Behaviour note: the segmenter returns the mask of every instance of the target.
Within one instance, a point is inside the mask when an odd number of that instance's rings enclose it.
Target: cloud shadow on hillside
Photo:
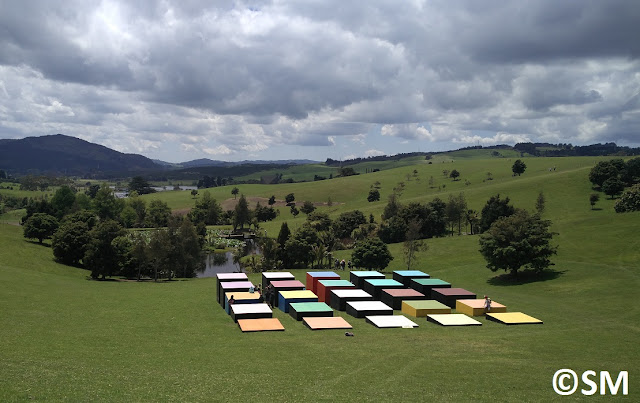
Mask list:
[[[493,277],[487,280],[488,284],[496,286],[511,286],[553,280],[565,274],[566,270],[547,269],[540,273],[538,273],[532,270],[526,270],[519,272],[517,278],[508,273],[504,273]]]

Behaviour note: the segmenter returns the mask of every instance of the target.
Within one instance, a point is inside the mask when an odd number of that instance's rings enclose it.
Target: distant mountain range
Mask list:
[[[233,177],[246,175],[265,170],[280,169],[284,170],[293,165],[322,163],[305,159],[268,161],[262,160],[231,162],[206,159],[199,159],[178,163],[170,163],[158,160],[152,160],[141,155],[122,153],[100,145],[62,134],[30,137],[20,139],[0,139],[0,169],[14,176],[47,174],[62,176],[78,176],[86,178],[119,178],[140,175],[157,178],[188,177],[196,180],[205,176]],[[574,146],[570,144],[519,143],[514,146],[504,145],[486,147],[476,146],[462,148],[458,150],[489,149],[495,150],[506,149],[517,151],[522,156],[542,156],[546,157],[611,155],[620,156],[640,155],[640,148],[632,148],[625,146],[618,146],[614,143],[596,144],[585,146]],[[346,166],[366,162],[398,160],[408,157],[423,156],[428,159],[433,153],[415,152],[414,153],[380,156],[339,161],[328,159],[322,164],[329,166]]]
[[[204,158],[178,163],[171,163],[159,160],[152,160],[157,164],[164,166],[179,168],[208,167],[231,167],[243,165],[300,165],[317,163],[321,162],[306,159],[296,160],[246,160],[234,162],[214,160]]]
[[[150,159],[137,154],[125,154],[97,144],[92,143],[73,137],[60,134],[35,137],[29,137],[21,139],[0,139],[0,167],[11,174],[50,174],[82,176],[87,175],[91,176],[98,175],[108,172],[140,172],[156,170],[160,167]]]
[[[13,175],[44,174],[95,177],[132,174],[140,174],[177,169],[211,167],[227,168],[245,165],[285,165],[318,163],[310,160],[249,161],[231,162],[206,159],[200,159],[179,163],[170,163],[158,160],[152,160],[142,155],[122,153],[103,146],[73,137],[59,134],[34,137],[29,137],[21,139],[0,139],[0,168]]]

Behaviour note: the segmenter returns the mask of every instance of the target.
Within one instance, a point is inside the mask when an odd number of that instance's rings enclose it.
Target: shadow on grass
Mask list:
[[[35,245],[42,246],[42,247],[46,247],[50,248],[51,246],[51,244],[43,241],[43,243],[41,243],[36,240],[25,239],[25,242]]]
[[[542,273],[538,273],[532,270],[526,270],[518,273],[518,277],[517,278],[508,273],[498,275],[487,280],[487,284],[498,286],[508,286],[525,284],[537,282],[553,280],[565,274],[566,270],[562,271],[551,269],[542,271]]]
[[[143,278],[139,280],[132,278],[108,277],[110,278],[94,278],[90,276],[86,276],[86,281],[105,282],[116,282],[120,283],[131,282],[147,283],[164,284],[168,284],[191,280],[187,278],[174,278],[170,280],[163,278],[159,279],[155,281],[151,278]]]

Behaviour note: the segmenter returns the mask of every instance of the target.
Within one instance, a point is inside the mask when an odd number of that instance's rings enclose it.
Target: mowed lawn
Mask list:
[[[213,401],[232,401],[252,399],[275,401],[537,401],[560,400],[550,384],[555,370],[568,367],[580,373],[586,370],[629,371],[629,401],[638,400],[640,365],[640,311],[637,298],[640,285],[640,213],[614,214],[612,201],[602,199],[593,212],[588,204],[587,166],[572,162],[570,167],[549,174],[546,160],[528,159],[532,171],[520,178],[501,177],[482,183],[485,167],[497,162],[464,161],[456,168],[474,178],[469,186],[454,184],[454,193],[464,190],[471,208],[480,209],[489,196],[498,192],[512,198],[517,207],[532,208],[540,188],[547,198],[546,218],[552,219],[559,251],[553,270],[543,280],[514,284],[489,271],[478,251],[478,236],[461,236],[428,240],[429,250],[421,254],[415,267],[480,295],[487,294],[513,311],[520,311],[543,320],[544,325],[506,326],[481,319],[481,327],[444,328],[417,318],[418,329],[380,329],[337,311],[353,325],[355,337],[344,337],[344,331],[312,331],[279,310],[274,311],[287,330],[283,332],[243,334],[215,301],[215,280],[206,279],[153,283],[88,281],[86,271],[56,264],[48,247],[23,240],[20,226],[0,224],[0,400]],[[385,202],[368,204],[365,192],[350,198],[346,194],[336,212],[365,207],[378,217]],[[353,178],[353,189],[369,189],[368,176],[378,174],[388,190],[410,169],[400,168],[395,178],[387,171]],[[445,201],[449,194],[443,191],[421,194],[415,181],[409,182],[402,200],[428,200],[437,192]],[[401,245],[390,245],[395,258],[387,272],[404,268]],[[421,187],[426,187],[426,176],[434,166],[420,165]],[[297,193],[314,184],[295,184]],[[263,190],[287,194],[279,186]],[[294,274],[303,281],[302,270]],[[559,166],[565,159],[554,159]]]

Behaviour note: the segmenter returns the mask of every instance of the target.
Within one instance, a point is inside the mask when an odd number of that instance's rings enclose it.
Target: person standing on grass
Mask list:
[[[491,299],[486,295],[483,297],[485,298],[484,303],[484,313],[485,315],[490,312],[491,306]]]
[[[273,308],[274,304],[274,298],[275,292],[274,288],[272,284],[269,284],[266,291],[266,299],[270,308]]]

